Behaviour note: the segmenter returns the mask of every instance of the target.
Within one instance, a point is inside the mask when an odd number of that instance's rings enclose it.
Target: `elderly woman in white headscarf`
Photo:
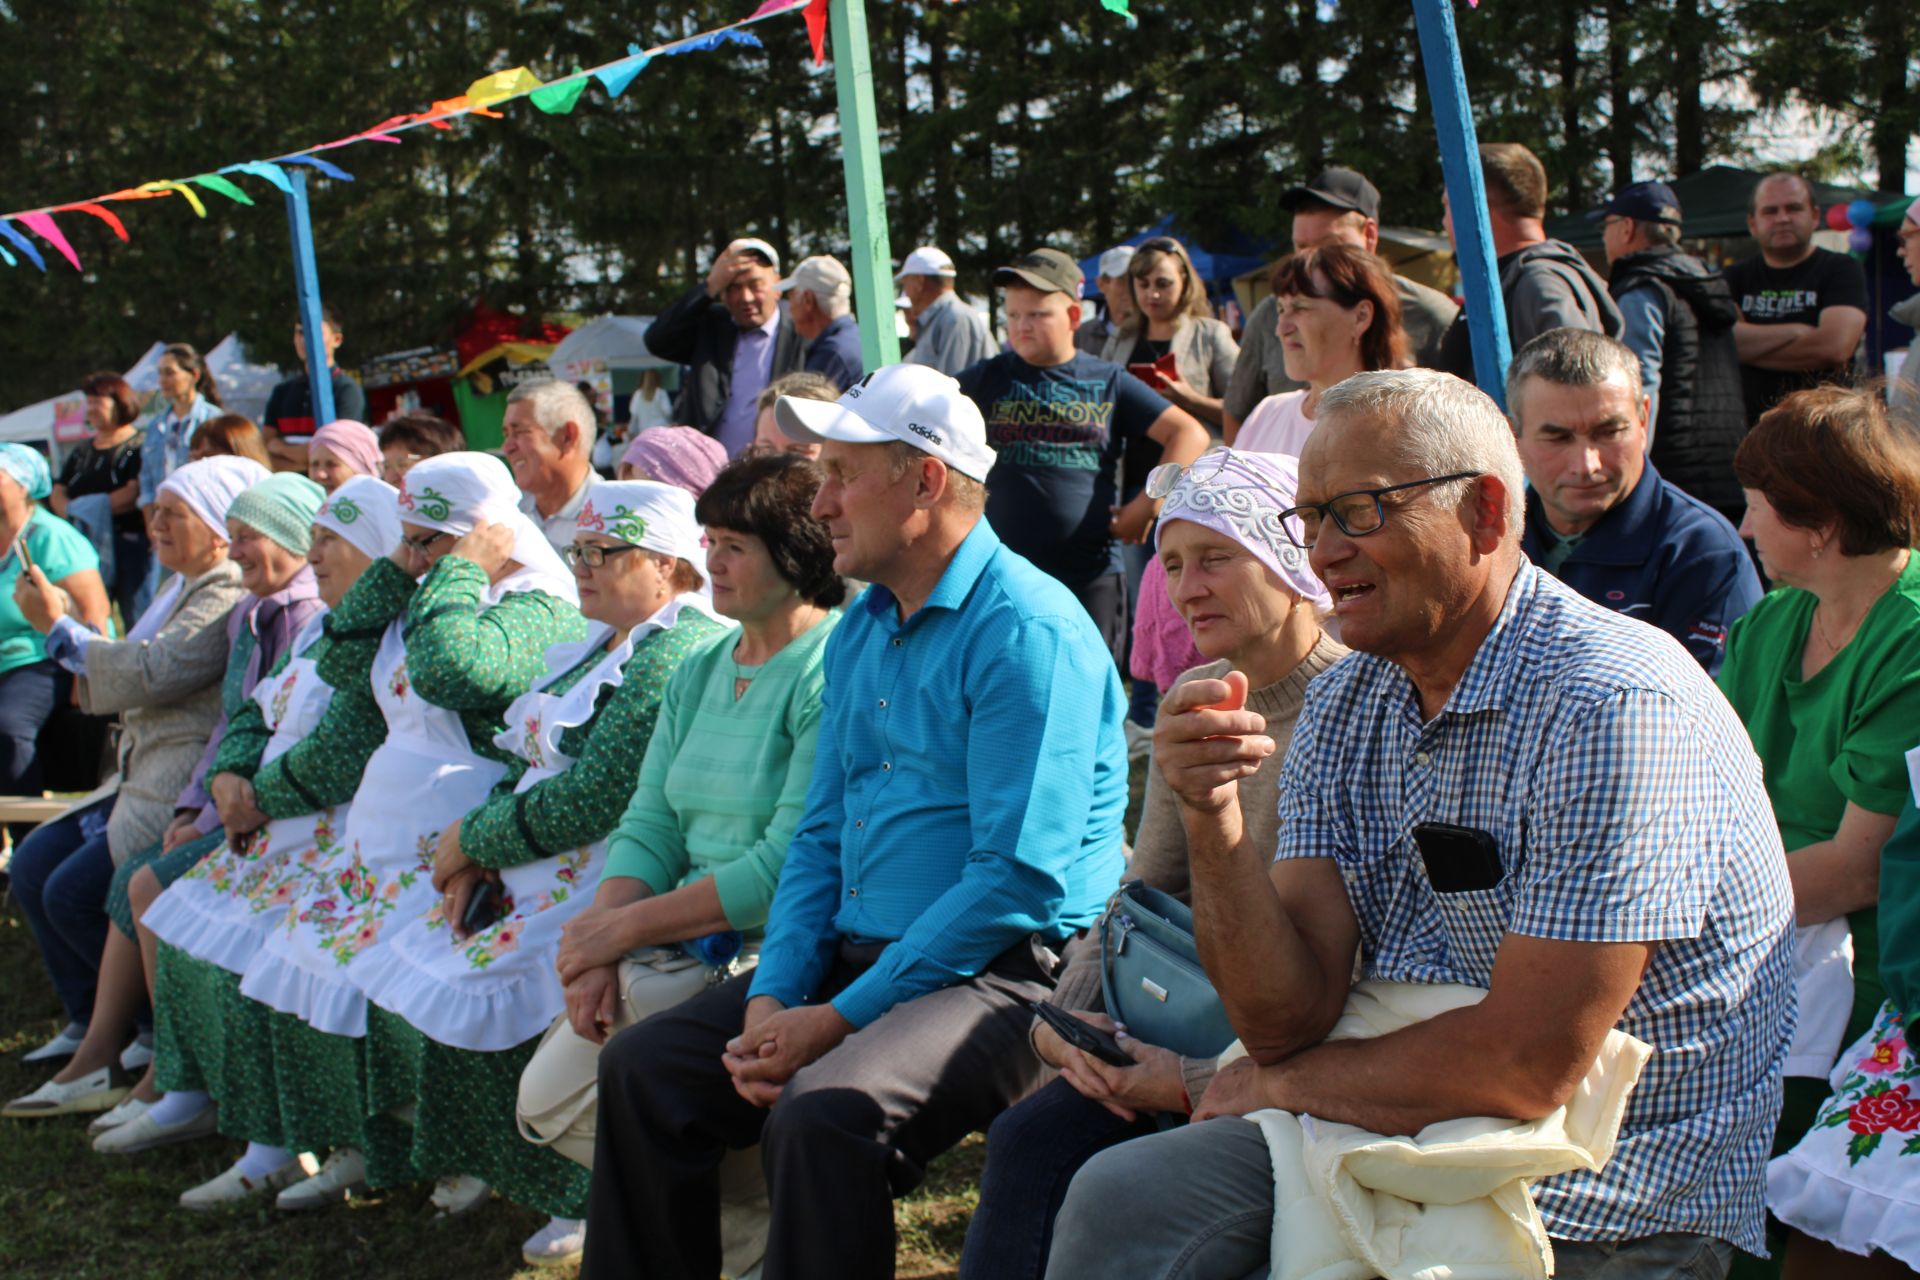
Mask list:
[[[175,800],[187,785],[222,709],[222,680],[229,656],[228,613],[246,594],[240,567],[228,558],[227,509],[243,491],[269,476],[265,468],[244,459],[223,456],[182,467],[161,483],[152,511],[152,543],[159,564],[172,575],[123,640],[113,641],[72,615],[64,595],[37,572],[26,576],[14,597],[30,625],[46,635],[46,654],[74,675],[82,709],[92,714],[121,714],[118,772],[105,788],[21,842],[11,867],[15,893],[39,944],[69,1024],[40,1054],[46,1059],[70,1057],[85,1038],[109,924],[105,908],[108,887],[119,864],[160,841],[175,816]],[[114,1105],[127,1089],[105,1066],[52,1100],[60,1110],[97,1111]]]
[[[1187,466],[1163,465],[1149,474],[1147,492],[1163,501],[1155,543],[1171,600],[1209,663],[1182,672],[1174,688],[1198,680],[1225,680],[1248,709],[1262,714],[1276,750],[1238,787],[1243,820],[1255,848],[1274,844],[1277,818],[1277,778],[1308,683],[1348,651],[1321,630],[1331,599],[1282,524],[1281,513],[1295,505],[1298,461],[1290,456],[1214,449]],[[1119,1040],[1136,1064],[1118,1069],[1066,1044],[1038,1021],[1031,1035],[1035,1052],[1061,1076],[996,1120],[989,1132],[988,1160],[961,1267],[962,1277],[1039,1277],[1044,1271],[1054,1218],[1075,1171],[1100,1150],[1156,1129],[1161,1114],[1189,1115],[1213,1076],[1214,1060],[1192,1060],[1121,1034]],[[1140,829],[1126,877],[1190,902],[1188,849],[1176,801],[1159,771],[1150,772]],[[1099,948],[1094,941],[1070,953],[1053,1002],[1102,1028],[1115,1028],[1104,1007]]]
[[[565,923],[593,900],[608,840],[634,791],[668,679],[683,661],[726,630],[702,608],[704,551],[693,497],[678,487],[650,482],[602,482],[590,491],[567,550],[590,631],[583,641],[550,649],[544,676],[510,707],[495,746],[511,754],[521,769],[439,836],[431,878],[440,899],[390,926],[378,946],[356,959],[349,972],[376,1006],[368,1011],[369,1095],[374,1107],[409,1110],[414,1135],[405,1170],[384,1170],[375,1152],[366,1175],[377,1186],[414,1172],[439,1176],[456,1206],[493,1190],[553,1217],[522,1250],[536,1264],[559,1261],[581,1250],[589,1172],[556,1152],[521,1141],[514,1108],[521,1072],[566,1001],[554,964]]]

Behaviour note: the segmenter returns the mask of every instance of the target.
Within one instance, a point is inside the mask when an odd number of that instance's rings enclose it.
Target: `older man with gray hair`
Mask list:
[[[789,319],[804,343],[802,370],[821,374],[834,382],[837,390],[844,391],[864,376],[864,361],[859,330],[850,310],[852,278],[847,268],[832,257],[822,255],[802,259],[790,277],[779,282],[778,291],[787,297]]]
[[[1177,798],[1190,849],[1194,924],[1202,961],[1248,1054],[1219,1071],[1188,1125],[1106,1150],[1077,1174],[1055,1227],[1049,1280],[1120,1274],[1244,1278],[1287,1256],[1275,1232],[1274,1173],[1262,1127],[1240,1118],[1268,1109],[1395,1136],[1465,1117],[1545,1118],[1570,1100],[1614,1027],[1650,1046],[1608,1161],[1530,1184],[1561,1277],[1723,1276],[1735,1248],[1763,1253],[1763,1179],[1792,1028],[1792,892],[1758,763],[1739,720],[1700,667],[1666,637],[1580,598],[1521,555],[1522,471],[1509,426],[1489,397],[1446,374],[1411,370],[1362,373],[1326,392],[1303,456],[1293,535],[1332,594],[1343,640],[1357,652],[1311,682],[1279,780],[1279,847],[1255,848],[1246,837],[1236,788],[1274,748],[1237,672],[1180,686],[1162,707],[1153,755]],[[1485,997],[1373,1038],[1328,1040],[1352,990],[1357,961],[1364,982],[1478,987]]]
[[[574,386],[551,378],[523,382],[510,391],[503,424],[503,455],[522,494],[520,510],[534,520],[557,551],[572,545],[575,523],[590,488],[601,479],[590,464],[597,429],[594,411],[586,396]]]

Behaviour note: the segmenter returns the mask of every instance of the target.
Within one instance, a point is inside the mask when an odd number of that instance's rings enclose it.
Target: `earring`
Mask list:
[[[1824,553],[1824,546],[1820,544],[1813,544],[1811,550],[1812,559],[1820,559]]]

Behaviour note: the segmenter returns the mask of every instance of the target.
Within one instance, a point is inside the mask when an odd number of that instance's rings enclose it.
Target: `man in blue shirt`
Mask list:
[[[1520,549],[1522,472],[1508,423],[1484,393],[1443,373],[1409,370],[1360,373],[1323,395],[1301,462],[1299,529],[1353,654],[1312,681],[1279,776],[1277,849],[1247,841],[1236,788],[1275,747],[1260,716],[1244,709],[1245,675],[1188,682],[1162,708],[1154,749],[1187,833],[1200,955],[1248,1054],[1217,1074],[1187,1125],[1103,1151],[1077,1173],[1057,1221],[1047,1278],[1251,1274],[1274,1257],[1275,1186],[1261,1126],[1213,1120],[1271,1108],[1391,1136],[1466,1117],[1547,1118],[1576,1096],[1613,1028],[1650,1047],[1606,1164],[1539,1179],[1528,1187],[1562,1276],[1725,1276],[1734,1249],[1763,1252],[1765,1172],[1793,1027],[1793,890],[1757,758],[1734,710],[1696,663],[1651,631],[1590,603],[1527,562]],[[1485,997],[1375,1038],[1327,1040],[1352,992],[1357,963],[1362,982],[1466,985]]]
[[[1121,686],[1098,634],[1070,593],[1003,545],[981,515],[993,456],[980,415],[949,377],[920,366],[895,365],[870,376],[833,403],[780,398],[776,417],[790,437],[820,443],[826,477],[812,508],[833,537],[836,571],[872,582],[828,641],[817,766],[771,909],[758,968],[614,1037],[600,1057],[600,1112],[584,1276],[711,1279],[721,1264],[717,1168],[724,1152],[760,1145],[772,1206],[764,1277],[891,1277],[895,1258],[891,1198],[913,1187],[931,1159],[1036,1086],[1042,1069],[1027,1044],[1031,1001],[1049,994],[1061,943],[1093,922],[1119,874],[1127,778]]]
[[[1729,626],[1759,599],[1763,591],[1745,546],[1725,516],[1662,478],[1647,459],[1649,398],[1642,393],[1639,361],[1625,343],[1591,332],[1563,328],[1540,335],[1521,349],[1508,372],[1508,404],[1529,486],[1523,543],[1528,558],[1590,600],[1659,628],[1681,642],[1710,675],[1718,672]]]
[[[830,256],[814,256],[799,262],[792,275],[778,284],[778,289],[786,298],[793,327],[804,343],[802,369],[828,377],[843,392],[864,376],[864,360],[859,329],[850,311],[852,280],[847,268]]]

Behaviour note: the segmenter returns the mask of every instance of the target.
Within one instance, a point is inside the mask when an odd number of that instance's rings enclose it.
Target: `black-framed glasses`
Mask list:
[[[430,554],[432,546],[443,538],[449,538],[454,535],[445,531],[437,531],[424,536],[402,536],[401,540],[402,544],[423,556]]]
[[[1311,550],[1315,545],[1323,520],[1329,516],[1342,533],[1350,537],[1362,537],[1379,530],[1384,525],[1386,508],[1381,499],[1384,495],[1416,488],[1483,476],[1485,472],[1475,470],[1425,478],[1373,489],[1357,490],[1337,495],[1322,503],[1297,506],[1281,513],[1280,521],[1290,541],[1303,550]],[[1297,519],[1300,532],[1296,534],[1292,521]]]
[[[608,547],[597,544],[581,544],[575,543],[562,548],[560,553],[571,569],[583,564],[590,568],[600,568],[608,557],[643,549],[634,545],[624,545]]]

